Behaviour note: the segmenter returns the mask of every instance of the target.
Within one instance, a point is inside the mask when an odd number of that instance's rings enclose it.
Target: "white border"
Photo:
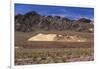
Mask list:
[[[43,0],[45,1],[41,0],[15,0],[11,2],[11,48],[12,46],[11,51],[11,68],[14,69],[33,69],[31,68],[38,69],[52,69],[50,68],[55,69],[57,66],[58,68],[59,69],[64,69],[65,67],[64,68],[61,66],[68,66],[66,68],[70,69],[68,68],[74,69],[75,65],[77,68],[81,68],[81,66],[84,67],[85,66],[94,65],[95,62],[89,61],[91,62],[79,62],[65,63],[51,64],[46,64],[32,65],[26,65],[18,66],[14,66],[14,5],[15,3],[28,4],[35,4],[39,5],[37,4],[42,5],[52,5],[61,6],[65,6],[80,7],[95,8],[95,4],[93,3],[96,3],[92,0],[91,1],[87,0],[77,0],[79,1],[73,0],[58,0],[60,1],[56,0]]]
[[[12,2],[16,3],[20,3],[31,4],[35,4],[48,5],[52,5],[65,6],[74,6],[78,7],[76,6],[81,7],[95,7],[95,1],[93,0],[15,0]]]
[[[11,17],[10,21],[11,19],[10,27],[11,25],[10,29],[11,35],[10,33],[11,40],[10,38],[11,43],[10,41],[11,45],[10,43],[11,47],[10,54],[11,52],[10,56],[11,56],[10,62],[11,60],[10,64],[11,66],[9,67],[14,68],[14,2],[12,0],[11,4],[11,8],[10,6],[11,12],[10,17]]]

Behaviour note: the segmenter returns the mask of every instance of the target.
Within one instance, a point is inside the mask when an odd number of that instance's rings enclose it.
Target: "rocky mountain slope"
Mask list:
[[[77,20],[73,20],[66,18],[58,16],[42,16],[37,13],[37,12],[32,11],[30,12],[29,12],[25,14],[24,15],[20,14],[15,15],[15,31],[28,32],[39,30],[48,30],[46,31],[51,30],[60,30],[58,31],[66,30],[70,30],[82,32],[84,31],[87,32],[93,32],[93,22],[91,20],[84,18],[79,19]]]

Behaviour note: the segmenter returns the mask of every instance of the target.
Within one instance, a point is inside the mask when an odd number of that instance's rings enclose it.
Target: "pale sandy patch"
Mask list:
[[[54,39],[56,36],[56,34],[40,34],[42,33],[38,34],[37,35],[32,37],[27,40],[29,41],[54,41]]]
[[[41,34],[38,34],[28,39],[28,41],[59,41],[72,42],[84,42],[88,40],[85,38],[83,38],[79,36],[74,35],[76,36],[66,35],[66,36],[55,34],[45,34],[39,33]]]

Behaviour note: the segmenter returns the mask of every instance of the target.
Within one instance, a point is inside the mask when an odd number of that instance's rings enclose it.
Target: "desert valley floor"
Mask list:
[[[29,33],[23,32],[15,32],[15,65],[22,65],[35,64],[39,64],[56,63],[63,63],[68,62],[85,61],[90,61],[94,60],[94,46],[93,37],[93,33],[76,32],[72,31],[71,32],[69,31],[65,32],[67,31],[58,32],[60,31],[40,31],[36,32],[27,32]],[[53,38],[55,37],[56,39]],[[50,41],[49,39],[50,37]],[[54,33],[55,32],[57,33]]]

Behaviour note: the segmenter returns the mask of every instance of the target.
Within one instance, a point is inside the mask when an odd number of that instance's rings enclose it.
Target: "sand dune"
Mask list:
[[[28,41],[60,41],[73,42],[84,42],[88,40],[85,38],[79,37],[81,36],[74,36],[66,35],[66,36],[55,34],[44,34],[40,33],[28,39]]]
[[[53,41],[56,36],[56,34],[40,34],[42,33],[38,34],[37,35],[32,37],[27,40],[29,41]]]

